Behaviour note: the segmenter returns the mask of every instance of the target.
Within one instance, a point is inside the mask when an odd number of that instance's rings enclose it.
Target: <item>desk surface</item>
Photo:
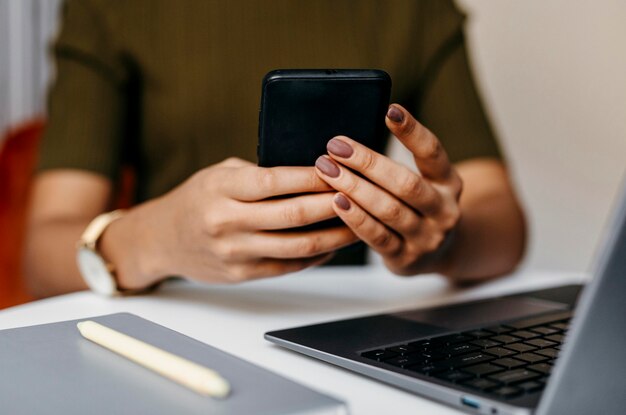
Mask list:
[[[73,319],[124,311],[133,313],[246,359],[320,391],[342,398],[347,401],[353,414],[402,413],[456,414],[460,412],[334,366],[283,349],[263,340],[263,334],[268,331],[329,320],[417,307],[423,307],[584,281],[585,275],[547,272],[522,272],[485,284],[462,290],[449,285],[443,278],[436,276],[405,278],[393,276],[381,267],[374,266],[366,268],[330,268],[307,271],[279,278],[258,281],[236,286],[203,286],[181,281],[168,284],[157,293],[148,296],[110,299],[97,296],[89,292],[81,292],[52,298],[0,311],[0,329]]]

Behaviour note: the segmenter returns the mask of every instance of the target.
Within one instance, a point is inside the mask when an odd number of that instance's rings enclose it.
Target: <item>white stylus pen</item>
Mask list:
[[[84,321],[77,323],[77,327],[82,336],[138,364],[154,371],[161,375],[204,395],[220,398],[228,396],[230,389],[229,383],[217,372],[186,359],[163,350],[93,321]]]

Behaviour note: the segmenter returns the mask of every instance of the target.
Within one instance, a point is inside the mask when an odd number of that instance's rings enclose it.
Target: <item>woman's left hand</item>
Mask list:
[[[385,265],[393,272],[400,275],[412,275],[424,272],[442,272],[448,238],[460,220],[459,200],[462,189],[462,181],[436,136],[415,120],[411,114],[399,105],[393,104],[389,109],[385,120],[388,128],[413,154],[419,173],[415,172],[383,155],[372,150],[345,136],[338,136],[329,141],[327,148],[329,156],[322,156],[316,161],[317,173],[322,179],[339,192],[333,198],[333,207],[338,215],[352,230],[357,236],[383,257]],[[354,173],[359,172],[364,178]]]

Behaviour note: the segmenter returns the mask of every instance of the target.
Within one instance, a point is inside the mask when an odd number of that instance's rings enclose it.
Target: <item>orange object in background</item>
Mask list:
[[[0,309],[26,302],[32,299],[27,292],[21,266],[26,226],[28,200],[36,158],[38,145],[44,123],[40,120],[36,120],[10,131],[0,144]]]
[[[22,262],[25,238],[29,197],[36,161],[38,146],[45,124],[43,120],[35,120],[10,131],[0,143],[0,309],[24,303],[35,299],[28,294],[22,267]],[[127,208],[132,206],[134,198],[135,176],[134,169],[127,166],[122,169],[117,197],[113,204],[115,208]]]

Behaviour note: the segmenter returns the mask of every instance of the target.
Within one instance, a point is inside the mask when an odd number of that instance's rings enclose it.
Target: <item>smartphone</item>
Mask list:
[[[291,69],[270,71],[263,79],[259,121],[258,162],[261,167],[288,166],[313,166],[318,157],[327,153],[326,144],[332,138],[338,135],[345,135],[378,152],[383,152],[387,135],[384,120],[389,104],[391,85],[391,78],[385,71],[372,69]]]
[[[327,153],[326,146],[328,141],[338,135],[345,135],[378,152],[383,152],[387,135],[384,121],[390,100],[391,78],[385,71],[368,69],[291,69],[270,71],[263,79],[259,121],[259,138],[257,150],[259,166],[264,167],[287,166],[313,166],[318,157]],[[338,255],[332,260],[332,265],[348,265],[354,262],[364,262],[366,249],[361,241],[340,250]],[[293,229],[299,231],[307,231],[329,228],[344,225],[340,218],[335,218]]]

